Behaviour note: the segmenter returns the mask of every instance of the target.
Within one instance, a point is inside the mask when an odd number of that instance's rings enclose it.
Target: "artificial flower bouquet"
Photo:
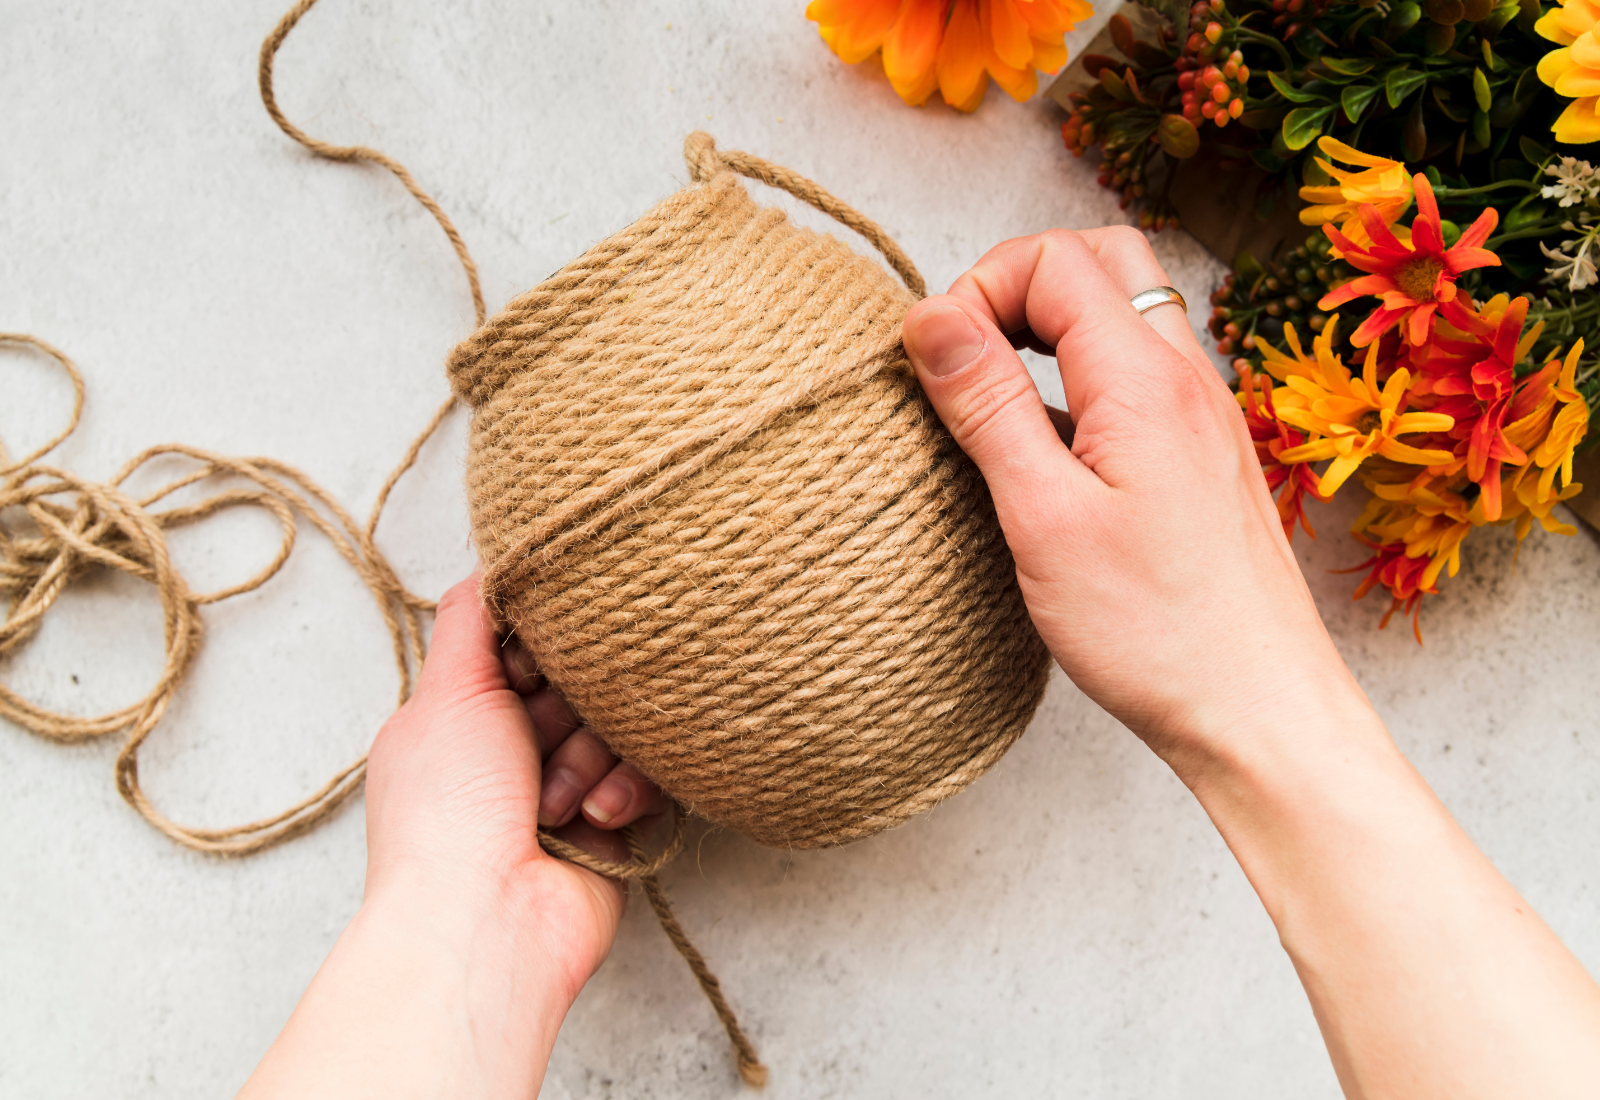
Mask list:
[[[1600,364],[1592,350],[1600,320],[1595,263],[1600,226],[1600,178],[1581,147],[1600,141],[1600,4],[1571,0],[1543,9],[1536,0],[1429,0],[1428,4],[1302,0],[1212,0],[1169,15],[1155,42],[1134,41],[1128,21],[1113,16],[1112,38],[1123,58],[1083,58],[1100,82],[1076,96],[1062,137],[1077,155],[1099,145],[1102,182],[1139,206],[1152,229],[1170,221],[1175,164],[1205,148],[1248,169],[1257,216],[1298,197],[1300,221],[1323,230],[1286,254],[1261,260],[1244,253],[1213,299],[1212,332],[1237,371],[1239,396],[1287,533],[1308,525],[1303,504],[1357,483],[1369,495],[1352,533],[1372,550],[1356,595],[1380,588],[1417,624],[1422,597],[1459,569],[1462,542],[1476,527],[1513,523],[1519,540],[1533,527],[1574,534],[1551,510],[1583,490],[1572,469],[1600,391]]]
[[[1422,598],[1459,569],[1462,540],[1489,523],[1575,534],[1552,510],[1584,490],[1573,472],[1599,392],[1600,173],[1600,0],[1205,0],[1148,0],[1138,26],[1120,13],[1110,19],[1108,51],[1079,58],[1089,81],[1071,94],[1062,138],[1078,157],[1097,149],[1100,179],[1153,231],[1179,223],[1173,200],[1183,162],[1203,153],[1221,170],[1236,170],[1254,217],[1265,219],[1291,209],[1318,234],[1275,256],[1240,254],[1213,300],[1212,333],[1238,373],[1238,396],[1287,534],[1310,529],[1304,503],[1359,484],[1368,499],[1352,533],[1371,550],[1356,595],[1380,588],[1416,625]],[[906,101],[920,104],[937,88],[954,107],[974,109],[990,76],[1018,99],[1033,91],[1034,71],[1062,63],[1061,36],[1089,12],[1079,0],[816,0],[807,11],[842,58],[859,61],[880,50],[891,81]]]

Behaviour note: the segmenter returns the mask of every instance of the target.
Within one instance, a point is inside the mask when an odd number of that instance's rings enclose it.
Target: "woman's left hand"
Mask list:
[[[612,831],[667,809],[665,797],[630,765],[619,764],[537,673],[515,642],[503,646],[490,625],[473,578],[451,589],[440,602],[431,647],[414,696],[383,726],[370,752],[367,784],[368,874],[364,901],[241,1097],[377,1094],[399,1096],[535,1095],[562,1017],[611,948],[626,893],[620,884],[545,854],[536,840],[539,823],[557,827],[561,837],[608,859],[627,861],[627,848]]]

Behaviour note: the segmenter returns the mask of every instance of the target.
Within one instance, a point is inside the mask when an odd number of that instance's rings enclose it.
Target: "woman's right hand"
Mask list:
[[[1331,644],[1285,537],[1236,400],[1199,347],[1180,307],[1163,304],[1141,318],[1129,303],[1134,293],[1170,283],[1141,232],[1119,226],[1078,232],[1059,230],[1007,242],[990,251],[949,289],[914,306],[904,324],[904,345],[938,414],[986,476],[1034,623],[1061,666],[1082,689],[1173,763],[1237,725],[1241,710],[1301,707],[1336,691],[1358,707],[1365,702]],[[1076,433],[1057,431],[1012,343],[1054,349]]]
[[[1298,971],[1348,1097],[1418,1100],[1591,1097],[1600,1078],[1600,987],[1466,836],[1396,747],[1331,643],[1288,546],[1236,403],[1173,305],[1138,316],[1128,299],[1169,282],[1141,235],[1130,229],[1052,232],[999,245],[945,294],[917,304],[904,321],[904,343],[932,404],[987,480],[1033,621],[1060,664],[1083,690],[1147,741],[1195,792],[1262,899]],[[1058,433],[1011,342],[1055,349],[1073,423]]]

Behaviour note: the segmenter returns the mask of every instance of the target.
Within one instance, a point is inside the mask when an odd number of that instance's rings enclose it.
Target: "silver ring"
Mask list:
[[[1133,295],[1130,300],[1133,307],[1140,315],[1159,306],[1170,303],[1175,304],[1187,312],[1187,305],[1182,295],[1174,287],[1162,286],[1145,290]]]

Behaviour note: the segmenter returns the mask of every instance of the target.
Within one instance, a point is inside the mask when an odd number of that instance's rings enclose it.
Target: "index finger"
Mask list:
[[[1187,358],[1142,320],[1086,235],[1065,229],[1005,242],[991,250],[948,291],[987,315],[1003,333],[1027,327],[1055,350],[1070,413],[1079,425],[1096,402],[1115,393],[1140,395],[1139,406],[1159,414],[1201,380]]]

